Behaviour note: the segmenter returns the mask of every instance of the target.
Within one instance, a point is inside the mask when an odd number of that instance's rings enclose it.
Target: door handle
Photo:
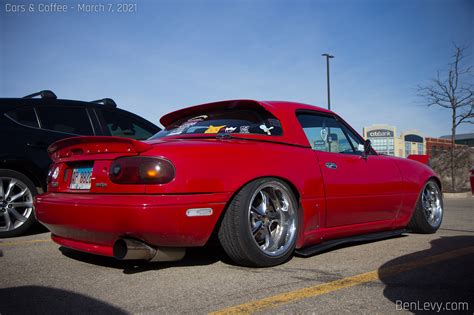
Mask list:
[[[327,168],[332,169],[337,169],[337,164],[332,162],[326,162],[325,165]]]
[[[27,143],[27,146],[34,148],[45,149],[48,147],[48,144],[43,142],[39,142],[35,143]]]

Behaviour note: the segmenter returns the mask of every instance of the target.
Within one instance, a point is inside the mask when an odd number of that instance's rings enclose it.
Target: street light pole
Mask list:
[[[328,110],[332,109],[331,108],[330,101],[330,77],[329,64],[329,60],[330,58],[334,58],[335,57],[329,54],[326,53],[321,55],[326,57],[327,71],[327,88],[328,106]]]

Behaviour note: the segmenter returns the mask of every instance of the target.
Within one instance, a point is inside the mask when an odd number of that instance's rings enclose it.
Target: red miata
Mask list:
[[[36,198],[35,205],[37,218],[52,231],[52,240],[61,245],[81,251],[124,259],[143,259],[155,261],[181,260],[187,247],[204,246],[213,234],[217,236],[225,252],[238,264],[249,266],[271,266],[286,262],[294,252],[306,256],[345,242],[384,238],[402,234],[406,229],[422,233],[434,233],[440,226],[443,214],[443,205],[440,181],[430,167],[414,160],[380,155],[338,115],[325,109],[298,103],[266,101],[236,100],[206,104],[178,110],[162,117],[161,122],[165,128],[146,142],[114,137],[77,137],[58,141],[48,149],[53,162],[49,176],[48,192]]]

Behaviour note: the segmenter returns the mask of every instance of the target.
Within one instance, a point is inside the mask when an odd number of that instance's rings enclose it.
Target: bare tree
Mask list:
[[[455,143],[456,129],[460,124],[465,123],[474,124],[474,86],[472,82],[472,66],[463,66],[464,54],[467,47],[460,47],[454,44],[454,53],[452,57],[452,63],[450,63],[448,72],[442,77],[439,71],[436,78],[431,80],[431,84],[426,86],[418,86],[418,95],[424,98],[428,106],[438,106],[451,110],[451,172],[452,190],[455,191],[455,163],[454,159],[455,155]]]

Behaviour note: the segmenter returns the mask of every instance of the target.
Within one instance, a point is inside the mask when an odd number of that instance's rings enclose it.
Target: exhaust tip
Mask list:
[[[160,261],[174,261],[179,260],[183,258],[185,254],[185,248],[167,248],[169,247],[156,248],[136,239],[125,238],[123,239],[119,239],[114,243],[113,248],[113,254],[116,259],[121,260],[137,260]]]
[[[152,247],[139,240],[131,239],[123,238],[125,239],[120,239],[115,242],[113,248],[113,253],[115,258],[121,260],[149,260],[153,258],[156,254],[156,250]]]
[[[127,245],[125,241],[126,240],[120,239],[114,243],[113,250],[113,254],[116,259],[122,260],[126,257],[127,253]]]

